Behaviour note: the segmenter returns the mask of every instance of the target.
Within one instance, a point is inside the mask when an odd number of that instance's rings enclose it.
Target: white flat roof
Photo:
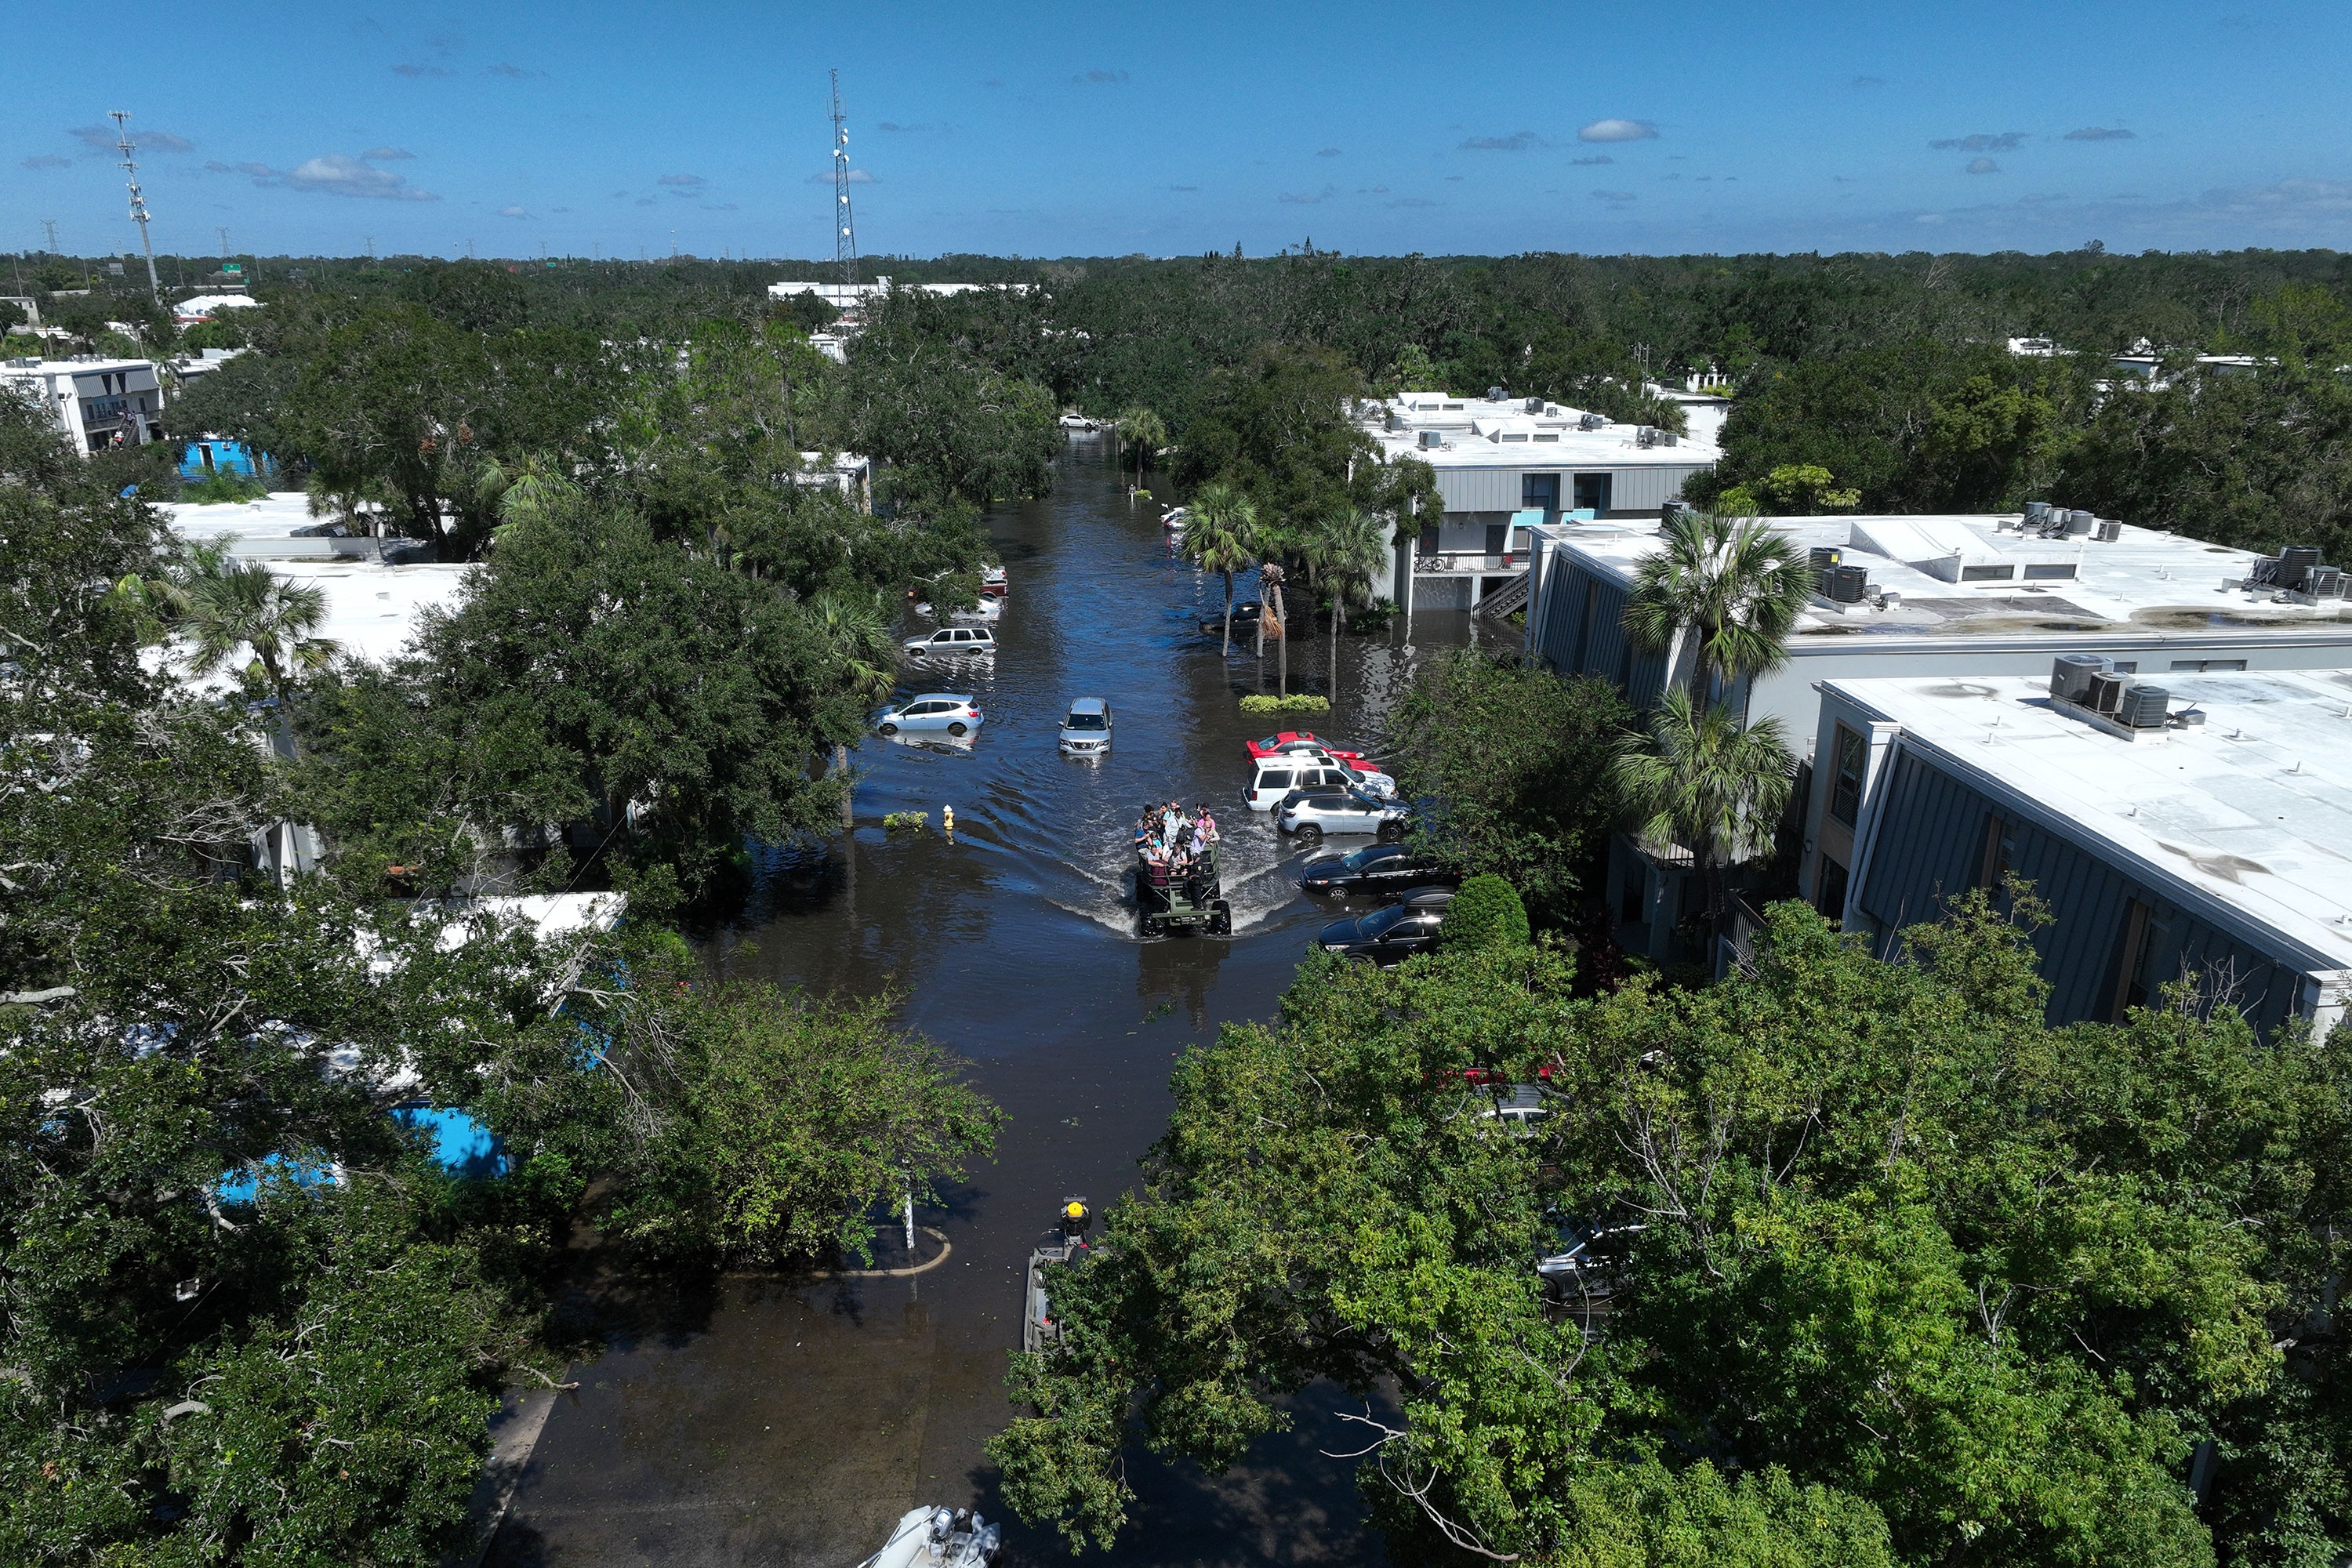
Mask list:
[[[2172,675],[2160,679],[2176,712],[2193,705],[2207,716],[2202,725],[2123,739],[2068,715],[2051,701],[2046,679],[1833,679],[1822,689],[1903,730],[1906,744],[1922,746],[1956,776],[1990,782],[2034,803],[2071,832],[2100,840],[2146,884],[2225,908],[2283,940],[2307,972],[2352,968],[2352,670]]]
[[[1360,423],[1388,458],[1412,456],[1438,468],[1586,468],[1595,470],[1637,467],[1704,468],[1717,462],[1722,455],[1711,437],[1721,427],[1693,420],[1692,432],[1671,446],[1640,446],[1635,424],[1609,423],[1591,431],[1580,427],[1587,411],[1547,400],[1465,398],[1428,392],[1405,392],[1385,401],[1363,405]],[[1423,430],[1440,431],[1444,442],[1434,447],[1420,444]],[[1541,405],[1530,413],[1529,401]]]
[[[44,359],[26,364],[13,361],[0,361],[0,374],[17,377],[93,374],[107,372],[144,370],[152,374],[155,369],[155,361],[141,358],[112,358],[98,356],[79,356],[62,359]]]
[[[2018,515],[1996,516],[1843,516],[1771,519],[1771,526],[1804,555],[1816,546],[1839,548],[1846,563],[1864,566],[1873,588],[1898,591],[1900,608],[1812,606],[1801,616],[1793,640],[1800,648],[1862,636],[1921,637],[2102,631],[2266,630],[2352,637],[2352,601],[2323,601],[2315,607],[2276,602],[2271,591],[2224,590],[2224,580],[2242,579],[2261,555],[2126,523],[2118,541],[2041,539],[2017,531]],[[1657,524],[1589,525],[1545,524],[1538,531],[1561,542],[1608,576],[1630,584],[1641,562],[1657,549]],[[1932,574],[1914,563],[1945,556],[1957,548],[1971,563],[2014,563],[2019,569],[2008,581],[1955,582]],[[2073,563],[2073,577],[2027,579],[2024,566]]]

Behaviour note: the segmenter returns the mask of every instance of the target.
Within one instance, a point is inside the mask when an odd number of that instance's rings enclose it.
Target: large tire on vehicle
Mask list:
[[[1148,940],[1156,939],[1165,934],[1165,921],[1158,915],[1146,915],[1141,923],[1142,936]]]
[[[968,731],[968,728],[962,721],[953,721],[949,727],[949,731],[951,736],[963,737]]]
[[[1303,823],[1295,831],[1301,839],[1311,841],[1319,840],[1323,836],[1323,830],[1318,824]]]
[[[1213,904],[1209,929],[1211,935],[1226,936],[1232,932],[1232,922],[1230,906],[1226,900],[1219,900]]]
[[[895,736],[898,731],[898,726],[894,723],[885,722],[878,727],[878,732],[885,737]]]
[[[1398,823],[1383,823],[1380,827],[1377,834],[1377,842],[1383,844],[1393,844],[1402,842],[1404,837],[1404,826]]]

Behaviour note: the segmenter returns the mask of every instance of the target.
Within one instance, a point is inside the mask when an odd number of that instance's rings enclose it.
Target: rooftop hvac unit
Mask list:
[[[2133,729],[2163,729],[2167,721],[2168,693],[2165,688],[2132,682],[2121,691],[2115,711],[2115,717],[2118,722]]]
[[[2071,536],[2087,536],[2095,530],[2097,521],[2094,513],[2083,510],[2073,510],[2067,515],[2065,532]]]
[[[2106,657],[2088,654],[2069,654],[2060,656],[2054,660],[2050,689],[2053,697],[2062,700],[2080,704],[2086,702],[2094,676],[2109,670],[2112,663]]]
[[[2082,704],[2101,714],[2114,715],[2129,679],[2113,670],[2102,670],[2094,673],[2090,678],[2088,692]]]
[[[2025,507],[2022,521],[2024,526],[2038,530],[2046,525],[2052,510],[2050,503],[2037,500],[2028,502]]]
[[[1419,433],[1419,446],[1423,448],[1434,448],[1444,446],[1444,433],[1436,430],[1424,430]]]
[[[1842,551],[1835,547],[1817,546],[1811,549],[1809,554],[1809,566],[1817,573],[1835,566],[1842,561]]]
[[[1507,399],[1507,389],[1499,385],[1495,385],[1488,387],[1486,396],[1489,401],[1500,402]]]
[[[1605,416],[1597,413],[1587,412],[1581,415],[1579,421],[1579,428],[1587,431],[1598,430],[1607,426],[1609,421]]]
[[[1863,566],[1840,564],[1817,574],[1817,586],[1822,596],[1836,604],[1847,605],[1862,603],[1867,595],[1867,570]]]
[[[1538,415],[1544,411],[1545,400],[1540,397],[1528,397],[1524,404],[1524,413],[1530,415]]]
[[[2322,565],[2310,568],[2305,574],[2303,591],[2315,597],[2336,597],[2342,595],[2346,584],[2344,574],[2340,568]]]
[[[2099,520],[2095,533],[2095,540],[2105,542],[2119,542],[2122,524],[2119,520]]]
[[[2305,585],[2307,578],[2320,563],[2321,552],[2317,547],[2294,546],[2282,549],[2274,579],[2278,585],[2291,591],[2309,591]]]

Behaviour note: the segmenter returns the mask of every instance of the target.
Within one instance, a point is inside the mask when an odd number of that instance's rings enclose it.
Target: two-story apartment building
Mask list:
[[[1415,458],[1434,468],[1444,515],[1424,520],[1411,553],[1391,551],[1394,602],[1408,608],[1471,608],[1525,575],[1533,529],[1573,515],[1592,520],[1656,518],[1690,477],[1712,468],[1720,454],[1711,440],[1685,437],[1654,427],[1612,423],[1604,416],[1538,398],[1469,398],[1412,392],[1359,407],[1359,419],[1383,458]]]
[[[0,363],[0,384],[20,390],[42,404],[80,452],[86,454],[115,447],[140,445],[163,439],[163,395],[156,365],[152,361],[89,357],[61,360],[21,358]]]

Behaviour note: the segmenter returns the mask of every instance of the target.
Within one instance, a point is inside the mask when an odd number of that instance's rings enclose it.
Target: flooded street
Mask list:
[[[1223,583],[1171,556],[1150,502],[1130,505],[1099,441],[1067,449],[1055,495],[989,518],[1012,584],[993,663],[909,675],[901,690],[971,693],[987,717],[976,743],[960,749],[869,740],[859,753],[855,835],[821,860],[775,858],[750,908],[708,942],[722,970],[833,993],[899,992],[904,1023],[970,1059],[974,1081],[1011,1114],[994,1161],[917,1219],[946,1238],[947,1258],[915,1275],[788,1281],[759,1277],[667,1291],[606,1289],[593,1303],[610,1348],[555,1405],[489,1559],[499,1564],[855,1564],[879,1546],[898,1515],[919,1503],[968,1504],[1006,1518],[981,1444],[1011,1417],[1002,1378],[1018,1340],[1026,1253],[1067,1194],[1104,1206],[1137,1182],[1136,1162],[1165,1125],[1171,1061],[1228,1020],[1270,1017],[1312,932],[1335,913],[1297,893],[1298,852],[1241,803],[1245,740],[1295,721],[1242,717],[1236,697],[1259,688],[1260,669],[1241,636],[1229,663],[1195,623],[1222,607]],[[1378,1538],[1362,1531],[1351,1464],[1317,1452],[1358,1447],[1312,1397],[1296,1426],[1223,1479],[1129,1455],[1140,1505],[1114,1557],[1131,1563],[1345,1563],[1381,1561]],[[1125,879],[1138,809],[1171,797],[1211,803],[1221,824],[1234,936],[1139,942]],[[1342,643],[1333,712],[1294,721],[1346,742],[1374,736],[1417,658],[1471,635],[1458,611]],[[1106,698],[1117,718],[1113,752],[1098,761],[1058,755],[1055,730],[1068,700]],[[1289,650],[1292,689],[1329,686],[1330,647],[1319,628]],[[1008,1521],[1008,1563],[1067,1560],[1056,1538]],[[885,833],[885,814],[929,811],[929,834]],[[950,805],[958,828],[950,842],[938,829]]]

